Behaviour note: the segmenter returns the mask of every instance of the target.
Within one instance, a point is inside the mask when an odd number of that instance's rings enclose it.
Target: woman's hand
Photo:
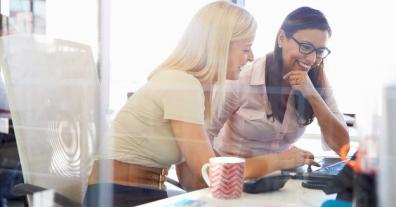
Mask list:
[[[314,156],[311,152],[295,147],[293,147],[288,150],[279,154],[279,158],[280,166],[281,169],[290,169],[298,167],[305,164],[317,166],[319,167],[321,165],[314,161]]]
[[[301,91],[305,98],[306,97],[310,95],[312,95],[317,92],[316,91],[306,71],[291,71],[282,77],[284,78],[282,79],[287,79],[293,89]]]
[[[179,182],[184,188],[184,190],[189,191],[193,190],[197,188],[199,189],[208,187],[205,182],[202,182],[201,179],[193,179],[194,173],[185,161],[182,163],[176,164],[176,171],[179,181]]]

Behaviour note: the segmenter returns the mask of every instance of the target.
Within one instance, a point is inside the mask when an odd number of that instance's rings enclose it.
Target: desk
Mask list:
[[[208,188],[187,193],[165,199],[141,205],[143,207],[156,207],[167,206],[171,204],[174,204],[179,201],[184,199],[199,200],[207,203],[201,207],[242,207],[240,206],[256,207],[320,207],[323,202],[329,199],[335,199],[336,194],[327,195],[320,190],[314,190],[301,187],[301,181],[297,180],[289,180],[281,190],[269,193],[255,194],[251,194],[243,193],[241,198],[234,200],[224,200],[213,198]]]

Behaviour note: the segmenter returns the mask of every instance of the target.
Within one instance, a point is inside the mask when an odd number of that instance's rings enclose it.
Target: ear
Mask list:
[[[277,41],[279,49],[280,48],[282,48],[282,44],[283,45],[286,38],[284,30],[280,29],[278,32],[277,37]]]

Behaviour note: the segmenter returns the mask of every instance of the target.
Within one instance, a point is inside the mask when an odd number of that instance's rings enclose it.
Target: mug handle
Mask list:
[[[208,173],[209,171],[209,163],[205,163],[202,167],[201,169],[201,173],[204,180],[209,187],[210,187],[210,181]]]

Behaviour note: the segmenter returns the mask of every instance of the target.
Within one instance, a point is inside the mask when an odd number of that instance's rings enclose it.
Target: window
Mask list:
[[[117,111],[125,102],[127,97],[126,92],[135,91],[146,82],[147,78],[151,71],[165,59],[176,45],[184,30],[195,12],[204,5],[214,0],[174,1],[162,1],[154,0],[132,1],[115,0],[111,2],[111,37],[110,41],[111,46],[110,50],[111,58],[110,81],[110,109]]]
[[[326,16],[332,29],[333,34],[329,41],[328,46],[332,51],[332,54],[326,58],[326,71],[333,88],[339,108],[343,113],[358,113],[363,112],[380,113],[381,109],[381,91],[383,86],[392,80],[396,80],[396,73],[393,72],[396,68],[396,63],[392,61],[394,54],[396,30],[392,25],[396,16],[389,1],[331,1],[299,0],[277,1],[245,0],[245,8],[249,10],[255,17],[259,25],[258,30],[253,48],[256,57],[263,56],[268,52],[273,50],[276,34],[283,20],[289,12],[301,6],[309,6],[321,10]]]
[[[46,34],[52,37],[73,41],[89,45],[92,49],[94,55],[97,55],[98,39],[98,4],[97,0],[88,0],[82,1],[76,0],[60,1],[50,0],[46,0],[47,17],[46,20]]]

